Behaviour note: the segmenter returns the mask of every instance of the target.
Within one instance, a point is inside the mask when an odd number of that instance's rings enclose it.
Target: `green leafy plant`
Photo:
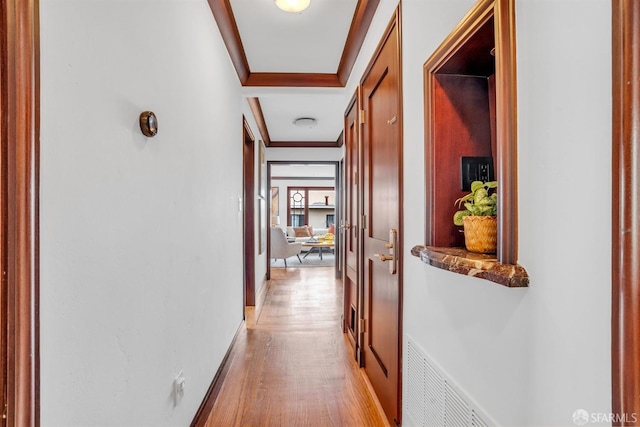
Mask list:
[[[454,224],[458,226],[462,226],[464,217],[468,215],[477,216],[495,216],[497,213],[497,195],[494,191],[490,194],[490,190],[497,188],[497,181],[481,182],[483,181],[474,181],[471,185],[471,192],[463,197],[456,200],[455,203],[460,209],[463,205],[465,209],[460,210],[455,213],[453,219]]]

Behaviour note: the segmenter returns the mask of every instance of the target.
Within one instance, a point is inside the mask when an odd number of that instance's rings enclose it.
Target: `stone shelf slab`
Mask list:
[[[419,245],[412,248],[411,252],[413,256],[420,258],[423,262],[429,265],[456,273],[479,278],[491,281],[507,287],[528,287],[529,283],[529,277],[525,269],[521,265],[502,264],[498,262],[495,255],[491,255],[472,253],[460,248],[455,248],[424,246]]]

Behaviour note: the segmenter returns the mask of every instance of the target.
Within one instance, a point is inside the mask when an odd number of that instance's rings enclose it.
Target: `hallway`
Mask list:
[[[229,369],[217,400],[207,422],[207,427],[222,426],[268,425],[276,426],[385,426],[370,395],[340,326],[342,307],[342,283],[333,278],[334,271],[332,267],[305,268],[272,269],[265,302],[253,326],[249,324],[239,332],[229,359]]]

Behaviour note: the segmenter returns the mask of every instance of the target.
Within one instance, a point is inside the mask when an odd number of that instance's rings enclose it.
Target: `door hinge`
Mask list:
[[[358,331],[359,333],[363,333],[366,332],[366,319],[359,319]]]
[[[365,122],[366,124],[366,111],[363,109],[361,109],[360,112],[360,123],[364,124]]]
[[[367,227],[367,218],[366,214],[365,214],[361,216],[361,229],[365,230]]]

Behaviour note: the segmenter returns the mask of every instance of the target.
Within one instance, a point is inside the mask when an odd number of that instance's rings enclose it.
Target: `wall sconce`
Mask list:
[[[142,113],[141,112],[139,121],[141,130],[144,135],[148,137],[152,137],[156,135],[158,130],[158,124],[157,119],[154,113],[150,111],[146,111]]]

